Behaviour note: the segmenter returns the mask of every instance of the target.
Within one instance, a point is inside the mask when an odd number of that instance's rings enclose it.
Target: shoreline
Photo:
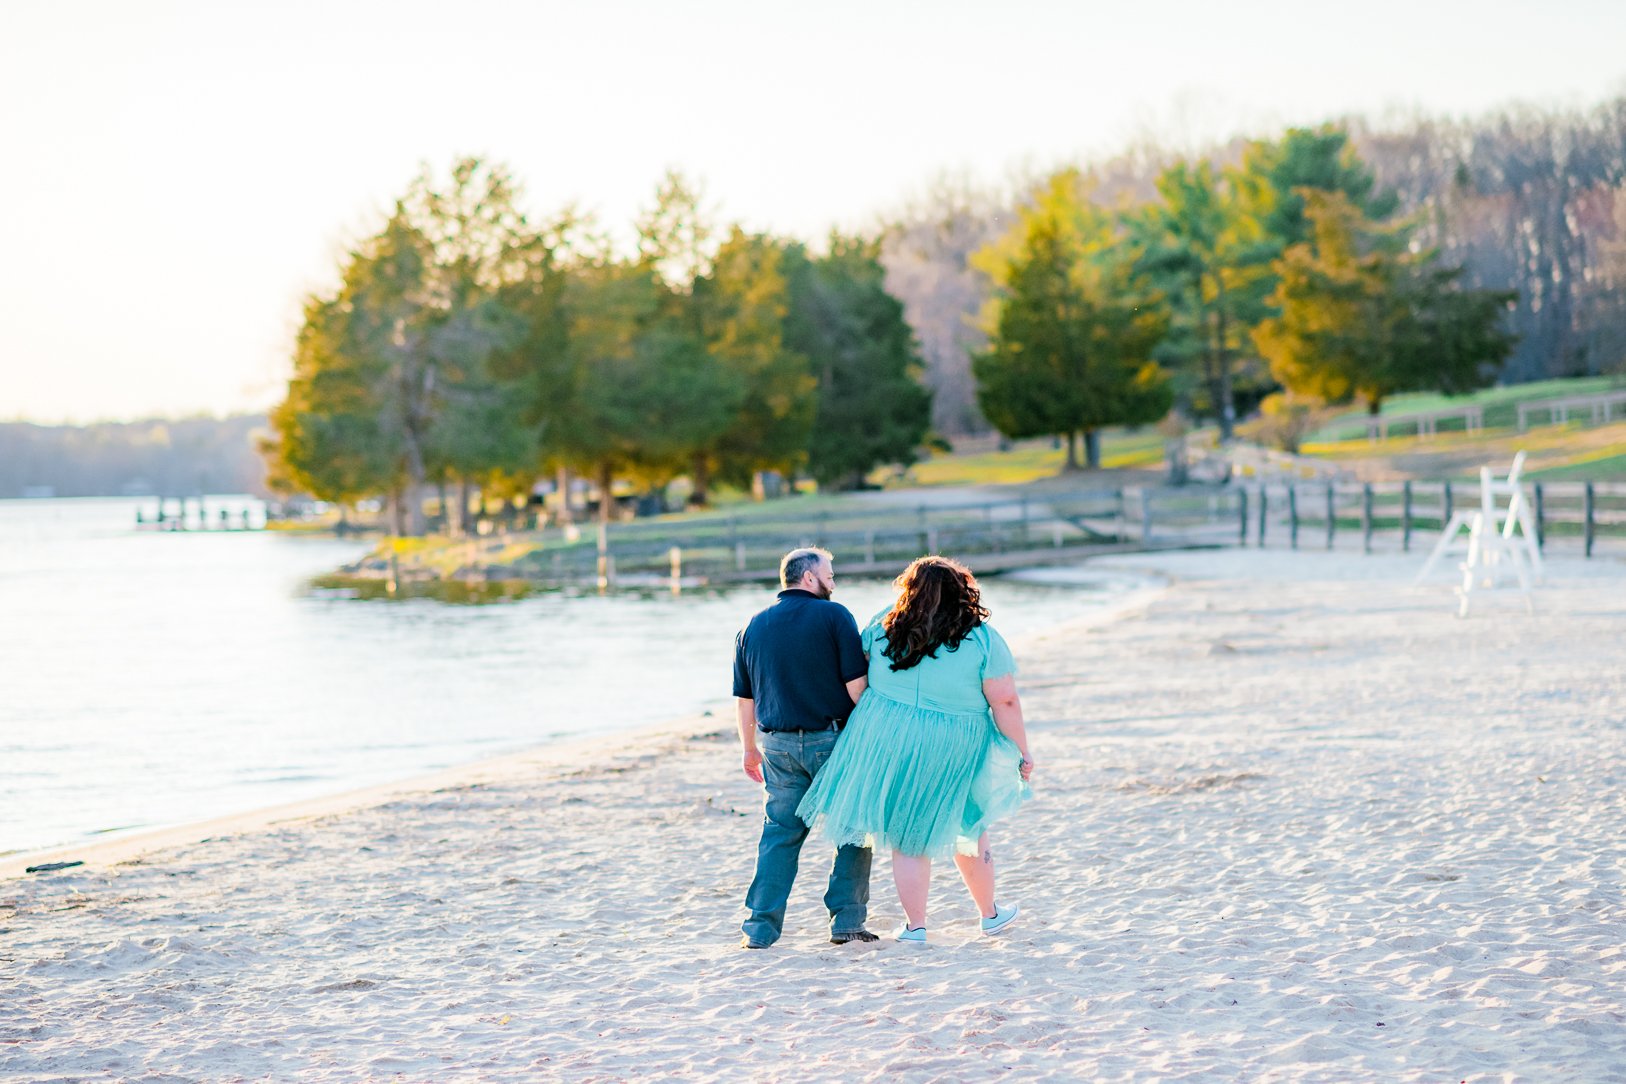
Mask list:
[[[157,852],[221,838],[376,808],[403,799],[440,790],[490,782],[508,782],[524,771],[542,773],[579,768],[595,756],[603,754],[606,736],[567,739],[561,742],[533,746],[392,781],[341,790],[334,793],[161,827],[137,830],[117,838],[0,855],[0,882],[39,875],[26,873],[26,867],[62,861],[80,861],[76,870],[101,870]],[[614,732],[610,737],[622,739],[612,752],[624,752],[674,739],[682,740],[715,727],[717,716],[699,715],[684,716],[628,731]]]
[[[338,790],[331,793],[165,826],[135,829],[110,839],[58,845],[0,855],[0,882],[40,875],[27,873],[27,867],[62,862],[81,862],[75,869],[102,869],[157,852],[221,837],[268,829],[380,806],[413,795],[480,782],[509,780],[523,768],[543,773],[577,767],[597,753],[636,754],[641,747],[718,729],[733,737],[732,699],[719,698],[710,710],[592,737],[579,737],[535,745],[394,780]],[[1091,628],[1112,622],[1170,587],[1166,577],[1118,574],[1118,578],[1140,580],[1120,598],[1053,626]],[[1111,573],[1090,573],[1087,561],[1026,569],[1003,576],[1040,586],[1081,587],[1113,577]],[[1050,630],[1038,630],[1021,639],[1046,636]]]

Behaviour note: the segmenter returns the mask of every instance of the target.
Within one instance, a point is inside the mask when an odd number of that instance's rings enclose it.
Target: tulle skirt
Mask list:
[[[853,844],[918,856],[945,857],[955,853],[975,854],[975,842],[989,824],[1010,814],[1032,795],[1020,776],[1020,754],[1015,744],[998,731],[988,713],[960,714],[921,709],[886,697],[871,689],[862,696],[833,752],[798,807],[798,816],[838,845]]]

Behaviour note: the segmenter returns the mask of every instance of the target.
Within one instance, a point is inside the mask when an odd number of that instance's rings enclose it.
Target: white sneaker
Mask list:
[[[996,914],[992,918],[981,918],[981,931],[984,936],[992,936],[1002,932],[1020,915],[1020,909],[1018,905],[1012,904],[1007,907],[999,905],[996,901]]]
[[[893,932],[891,936],[894,941],[909,944],[927,944],[927,932],[925,927],[911,929],[906,922],[899,925]]]

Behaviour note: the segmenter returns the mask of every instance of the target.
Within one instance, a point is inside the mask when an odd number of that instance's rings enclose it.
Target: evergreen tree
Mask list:
[[[285,401],[272,414],[280,472],[318,496],[347,501],[367,491],[389,493],[397,533],[421,533],[421,509],[415,496],[427,477],[429,438],[435,399],[434,363],[430,343],[437,329],[438,314],[431,300],[432,250],[423,234],[412,225],[404,208],[399,206],[382,231],[349,256],[335,297],[310,299],[296,349],[294,374]]]
[[[1239,366],[1252,356],[1251,328],[1267,315],[1266,299],[1275,285],[1269,264],[1278,251],[1265,236],[1264,225],[1238,194],[1239,180],[1234,171],[1218,176],[1206,162],[1193,167],[1182,163],[1166,169],[1156,180],[1161,199],[1125,216],[1129,230],[1139,252],[1139,264],[1170,302],[1170,332],[1158,350],[1159,360],[1175,371],[1179,397],[1193,407],[1199,391],[1205,393],[1209,410],[1218,421],[1222,441],[1232,438],[1236,413],[1234,388]]]
[[[1502,326],[1512,294],[1462,288],[1462,268],[1442,266],[1433,250],[1412,251],[1409,228],[1375,223],[1341,192],[1306,192],[1304,215],[1311,228],[1310,240],[1290,247],[1277,265],[1281,281],[1273,298],[1281,316],[1263,322],[1255,337],[1276,378],[1292,392],[1338,403],[1359,396],[1375,415],[1388,395],[1407,390],[1438,390],[1452,395],[1490,384],[1514,343]]]
[[[789,472],[804,458],[813,409],[813,385],[805,359],[786,341],[785,324],[787,310],[786,249],[767,236],[747,233],[736,226],[715,253],[707,274],[696,280],[689,301],[694,324],[717,371],[718,404],[727,414],[726,422],[694,448],[691,458],[692,504],[706,504],[713,477],[744,487],[756,470],[778,469]]]
[[[1002,240],[979,254],[978,262],[999,287],[989,314],[990,349],[974,359],[981,409],[1004,435],[1017,438],[1056,434],[1067,437],[1067,470],[1078,470],[1077,438],[1084,435],[1089,467],[1100,467],[1096,432],[1103,426],[1144,424],[1162,418],[1173,401],[1169,381],[1151,355],[1169,327],[1165,307],[1141,282],[1121,253],[1120,237],[1110,217],[1090,203],[1074,170],[1056,174]]]
[[[418,179],[382,229],[347,259],[338,292],[332,298],[313,298],[307,308],[287,397],[273,414],[279,475],[318,494],[345,492],[351,500],[364,488],[389,493],[397,532],[422,533],[421,492],[426,482],[516,469],[535,455],[534,442],[519,421],[519,400],[492,367],[497,354],[524,334],[524,323],[505,308],[499,295],[505,280],[521,265],[513,256],[524,228],[505,172],[467,158],[454,166],[450,188],[438,191],[426,175]]]
[[[1314,231],[1305,206],[1312,192],[1340,193],[1369,220],[1380,221],[1392,216],[1400,203],[1395,193],[1379,189],[1374,174],[1359,157],[1342,127],[1328,124],[1315,129],[1291,128],[1277,141],[1254,141],[1245,151],[1241,168],[1235,175],[1239,195],[1249,212],[1260,220],[1265,236],[1275,244],[1277,255],[1294,245],[1309,242]]]
[[[798,246],[789,252],[790,297],[784,336],[786,345],[809,363],[816,385],[815,414],[808,447],[808,469],[823,487],[857,488],[871,469],[883,463],[913,464],[930,426],[932,396],[921,384],[922,365],[913,334],[904,317],[902,305],[885,290],[879,243],[832,234],[827,255],[811,261]]]
[[[504,353],[527,336],[526,320],[512,307],[511,283],[525,281],[529,268],[525,253],[533,243],[530,228],[516,206],[518,192],[506,169],[469,157],[455,162],[444,185],[425,172],[415,183],[406,206],[433,253],[432,292],[428,300],[436,319],[429,341],[435,396],[428,451],[428,472],[438,481],[450,481],[458,488],[457,517],[447,527],[466,533],[471,490],[536,466],[539,430],[524,423],[528,404],[522,391],[503,369]]]
[[[380,432],[377,414],[378,371],[364,364],[347,364],[343,354],[349,315],[340,299],[308,298],[303,323],[296,341],[293,374],[284,399],[270,412],[269,422],[274,437],[261,447],[269,459],[268,474],[275,492],[302,493],[344,506],[392,487],[397,467]]]

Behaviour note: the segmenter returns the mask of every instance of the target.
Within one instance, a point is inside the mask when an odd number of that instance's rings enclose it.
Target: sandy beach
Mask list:
[[[760,791],[743,776],[725,709],[649,732],[491,761],[428,780],[69,854],[86,865],[43,875],[0,867],[0,1080],[803,1080],[862,1079],[1624,1081],[1626,1066],[1626,563],[1554,558],[1530,616],[1513,590],[1481,597],[1470,619],[1456,619],[1449,575],[1414,587],[1421,556],[1217,551],[1109,558],[1098,566],[1161,575],[1169,584],[1110,621],[1081,621],[1014,643],[1036,760],[1036,800],[994,833],[1001,899],[1021,902],[1023,919],[1002,939],[977,937],[975,912],[947,863],[934,883],[930,946],[828,944],[819,902],[829,851],[811,841],[781,943],[765,953],[738,949],[738,927],[760,819]],[[901,918],[885,860],[877,858],[870,928],[884,932]]]

